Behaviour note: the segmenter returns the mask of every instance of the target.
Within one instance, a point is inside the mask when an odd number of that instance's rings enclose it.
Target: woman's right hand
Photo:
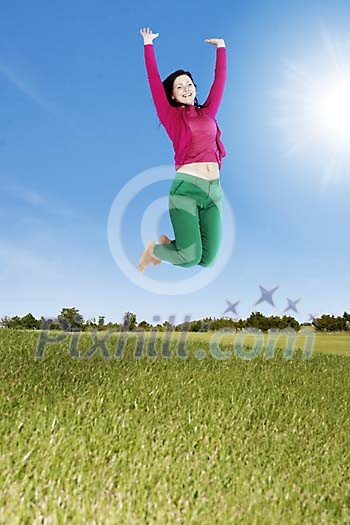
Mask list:
[[[148,43],[152,43],[154,39],[158,37],[159,35],[159,33],[157,33],[153,34],[149,27],[148,28],[144,28],[140,29],[140,32],[144,40],[144,44]]]

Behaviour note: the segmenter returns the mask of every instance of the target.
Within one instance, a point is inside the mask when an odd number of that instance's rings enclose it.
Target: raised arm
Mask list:
[[[151,30],[150,32],[145,29],[140,31],[144,39],[144,56],[147,74],[151,92],[156,111],[159,118],[163,125],[165,125],[169,118],[169,113],[172,109],[172,108],[167,99],[161,79],[159,74],[152,40],[158,36],[158,33],[154,35]]]
[[[207,111],[215,118],[217,112],[221,102],[223,94],[226,81],[226,72],[227,68],[226,59],[226,50],[225,43],[223,39],[207,39],[204,41],[211,43],[216,44],[216,60],[214,80],[212,85],[208,96],[204,104],[208,106]]]

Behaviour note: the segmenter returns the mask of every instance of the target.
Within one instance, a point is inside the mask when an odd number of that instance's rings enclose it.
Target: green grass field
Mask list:
[[[136,335],[129,336],[123,357],[114,357],[118,334],[112,335],[105,344],[111,355],[111,359],[103,359],[99,350],[90,358],[71,357],[70,338],[47,346],[42,360],[35,358],[39,333],[0,329],[1,376],[1,461],[0,522],[6,524],[211,524],[350,524],[350,336],[317,334],[314,352],[310,359],[303,359],[300,350],[289,360],[283,358],[281,348],[272,359],[264,359],[264,352],[252,360],[242,359],[232,352],[228,359],[216,359],[208,352],[209,334],[189,335],[185,347],[190,356],[186,359],[178,357],[174,348],[178,334],[172,338],[172,357],[133,357]],[[83,334],[77,347],[85,356],[93,341],[88,334]],[[221,350],[230,350],[230,336],[224,335]],[[203,360],[195,357],[198,349],[206,349]]]

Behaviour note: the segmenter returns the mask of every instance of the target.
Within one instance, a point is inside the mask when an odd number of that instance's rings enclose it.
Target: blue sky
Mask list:
[[[350,4],[344,1],[242,2],[226,1],[215,4],[206,0],[184,4],[167,4],[156,0],[127,3],[64,0],[60,3],[3,1],[0,23],[0,83],[1,99],[0,138],[0,315],[57,315],[63,307],[77,306],[85,319],[104,314],[107,321],[120,321],[125,311],[136,312],[138,321],[158,315],[162,322],[174,314],[178,323],[188,314],[193,319],[209,316],[220,317],[227,307],[226,299],[237,304],[237,316],[245,319],[254,308],[268,315],[282,315],[287,306],[287,298],[298,301],[298,313],[287,311],[301,321],[325,313],[340,315],[349,308],[349,216],[350,180],[349,135],[340,137],[333,128],[310,116],[315,99],[315,86],[339,84],[339,71],[350,79]],[[235,216],[234,247],[218,277],[199,290],[186,294],[172,295],[154,293],[122,271],[114,259],[108,243],[107,224],[112,204],[128,181],[154,167],[173,164],[173,147],[156,115],[146,77],[140,28],[147,26],[160,33],[154,44],[161,79],[179,67],[190,70],[196,82],[199,102],[204,102],[213,80],[216,46],[204,43],[204,38],[225,38],[227,50],[227,84],[217,117],[226,151],[220,175],[224,191],[223,228],[227,223],[229,206]],[[147,207],[168,193],[170,179],[145,187],[128,205],[121,235],[125,252],[135,268],[142,250],[141,220]],[[185,269],[164,264],[146,269],[144,277],[177,282],[207,270],[198,267]],[[155,221],[156,235],[173,233],[167,209]],[[264,302],[254,306],[260,297],[259,284],[268,289],[279,287],[273,296],[276,306]],[[219,255],[224,257],[226,247],[223,243]]]

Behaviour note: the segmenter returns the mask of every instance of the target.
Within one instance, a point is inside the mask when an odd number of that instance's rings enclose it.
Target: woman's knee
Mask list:
[[[180,250],[179,253],[180,258],[181,257],[182,261],[181,266],[188,267],[195,266],[199,264],[202,258],[202,254],[201,250],[197,249],[198,250],[194,253],[190,251],[192,250]]]
[[[200,256],[195,258],[194,258],[190,260],[185,260],[182,264],[182,266],[190,267],[198,265],[200,262],[201,258]]]
[[[215,255],[211,257],[202,257],[198,263],[201,266],[205,267],[209,267],[213,266],[216,260],[217,256],[218,255]]]

